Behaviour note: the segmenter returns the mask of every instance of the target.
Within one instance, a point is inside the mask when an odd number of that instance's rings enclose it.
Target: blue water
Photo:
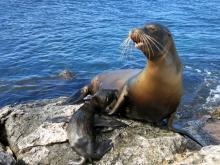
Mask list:
[[[196,0],[182,1],[158,0],[129,0],[125,1],[107,0],[80,1],[68,0],[0,0],[0,99],[0,106],[32,100],[47,98],[54,98],[60,96],[68,96],[85,84],[91,78],[95,75],[100,72],[122,68],[143,68],[145,63],[145,59],[141,53],[137,49],[130,52],[129,58],[122,57],[120,45],[127,36],[128,32],[133,28],[141,26],[149,22],[158,22],[168,27],[173,34],[180,57],[184,66],[184,83],[185,93],[182,100],[182,104],[183,108],[188,109],[194,108],[196,110],[204,109],[204,107],[220,105],[220,12],[220,0],[206,0],[200,1]],[[76,74],[73,80],[62,80],[57,76],[61,71],[66,69]]]

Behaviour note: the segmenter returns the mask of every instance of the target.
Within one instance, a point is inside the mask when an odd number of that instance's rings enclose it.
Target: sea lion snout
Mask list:
[[[142,39],[141,35],[143,32],[144,31],[140,28],[135,28],[137,29],[133,29],[133,30],[129,32],[129,38],[134,41],[135,45],[135,47],[143,51],[144,51],[144,46],[145,48],[144,43],[144,39]]]
[[[136,28],[132,30],[129,32],[129,38],[131,39],[136,43],[142,42],[141,41],[141,37],[140,36],[142,32],[143,34],[143,30],[139,28]]]

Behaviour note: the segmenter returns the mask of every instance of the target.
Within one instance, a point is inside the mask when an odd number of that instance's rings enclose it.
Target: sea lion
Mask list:
[[[107,105],[111,104],[116,98],[117,100],[116,95],[117,91],[111,90],[100,90],[93,96],[87,100],[85,102],[72,116],[68,125],[67,130],[68,139],[71,146],[81,157],[81,161],[72,161],[68,164],[84,164],[87,160],[91,161],[93,160],[97,160],[101,159],[104,154],[112,148],[111,140],[106,140],[99,142],[95,141],[95,136],[94,129],[98,127],[109,127],[113,128],[124,127],[127,125],[112,118],[97,115],[101,111],[105,109]]]
[[[167,119],[167,125],[170,130],[186,135],[201,145],[200,143],[185,131],[173,127],[173,121],[175,114],[183,93],[182,78],[182,65],[176,49],[175,44],[170,31],[163,25],[155,23],[150,23],[141,28],[136,28],[129,33],[129,38],[135,43],[135,47],[142,51],[148,61],[144,69],[140,70],[136,69],[128,69],[108,72],[97,75],[91,82],[90,84],[85,86],[75,94],[67,100],[67,103],[78,103],[82,101],[85,96],[89,94],[93,95],[98,91],[104,89],[118,90],[119,92],[118,99],[116,103],[107,107],[106,110],[109,115],[119,113],[129,118],[133,119],[155,123],[159,123],[165,119]]]
[[[129,33],[129,38],[135,42],[136,48],[141,50],[147,59],[147,64],[143,70],[135,69],[128,69],[108,72],[98,75],[92,80],[90,84],[82,88],[79,93],[80,97],[76,95],[69,100],[69,102],[77,102],[81,101],[83,97],[89,94],[93,94],[102,89],[115,89],[119,91],[119,98],[113,108],[109,108],[109,114],[113,114],[119,111],[129,118],[134,119],[142,120],[150,122],[158,122],[165,118],[169,118],[176,110],[178,105],[179,105],[183,90],[182,83],[182,66],[170,31],[162,25],[154,23],[147,24],[142,28],[136,28]]]
[[[64,69],[66,70],[64,70],[58,74],[58,77],[64,80],[69,80],[73,79],[74,75],[75,77],[74,73],[71,72],[71,71]]]

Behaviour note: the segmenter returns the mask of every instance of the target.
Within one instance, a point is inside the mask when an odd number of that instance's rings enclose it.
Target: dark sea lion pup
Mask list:
[[[101,118],[103,117],[94,114],[101,113],[106,107],[106,106],[113,102],[116,98],[117,92],[114,90],[101,90],[98,92],[88,100],[75,112],[71,118],[67,128],[67,133],[70,145],[81,157],[81,161],[71,161],[70,164],[84,164],[87,160],[91,161],[93,160],[97,160],[101,159],[104,154],[112,148],[111,140],[105,140],[98,143],[95,139],[95,127],[110,127],[112,128],[123,127],[127,125],[117,120],[107,117]]]
[[[140,70],[136,69],[129,69],[113,71],[98,75],[92,80],[90,84],[84,87],[68,100],[69,103],[73,103],[82,101],[82,98],[89,94],[93,95],[98,91],[104,89],[115,89],[119,91],[119,96],[117,101],[114,105],[107,108],[109,115],[119,113],[129,118],[144,121],[155,123],[159,123],[165,119],[167,119],[167,125],[169,129],[187,136],[200,144],[200,143],[185,131],[173,127],[173,120],[183,92],[182,79],[182,67],[180,59],[176,50],[175,44],[170,31],[162,25],[154,23],[147,24],[142,28],[136,28],[129,33],[129,39],[134,41],[136,48],[140,49],[147,59],[147,63],[144,69]]]

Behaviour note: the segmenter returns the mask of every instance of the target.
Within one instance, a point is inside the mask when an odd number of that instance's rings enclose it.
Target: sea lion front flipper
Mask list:
[[[109,105],[106,109],[106,110],[110,116],[111,115],[114,114],[124,102],[125,100],[125,98],[128,94],[128,87],[129,86],[125,85],[122,90],[116,103],[112,109],[111,108]]]
[[[172,131],[180,134],[189,138],[195,142],[200,146],[202,147],[205,146],[196,139],[188,132],[187,131],[182,129],[176,125],[174,127],[173,122],[173,121],[175,117],[176,112],[175,112],[173,113],[172,113],[168,119],[167,124],[168,129]]]
[[[78,160],[73,160],[75,161],[72,160],[68,162],[68,165],[81,165],[85,164],[86,160],[86,158],[82,156],[81,155],[80,160],[76,161]]]
[[[96,149],[92,156],[92,159],[95,160],[99,160],[113,147],[112,140],[104,140],[102,141],[97,143],[96,145]]]
[[[83,103],[84,99],[84,97],[86,97],[89,93],[90,95],[90,86],[88,85],[86,86],[85,86],[69,97],[63,104],[64,105],[74,104],[78,104]]]
[[[94,127],[99,128],[108,127],[114,129],[122,127],[126,127],[128,125],[124,123],[111,117],[102,115],[101,116],[99,115],[95,115],[94,123]]]

